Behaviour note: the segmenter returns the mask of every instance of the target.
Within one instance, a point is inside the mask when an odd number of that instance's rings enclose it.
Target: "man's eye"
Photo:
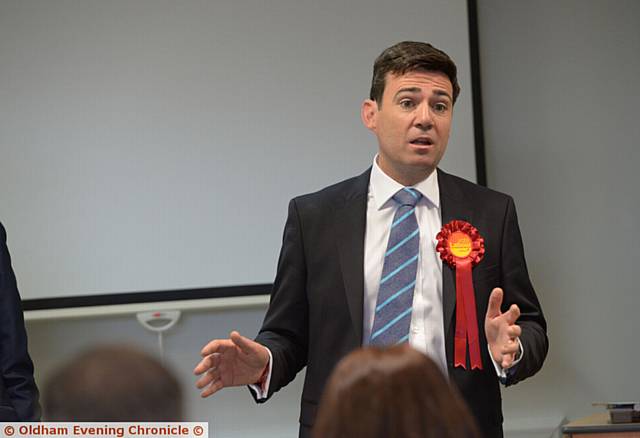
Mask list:
[[[400,107],[404,109],[410,109],[414,107],[415,105],[415,104],[412,100],[408,99],[404,99],[399,102]]]
[[[447,111],[448,107],[446,104],[439,102],[441,103],[435,103],[433,107],[436,112],[442,113]]]

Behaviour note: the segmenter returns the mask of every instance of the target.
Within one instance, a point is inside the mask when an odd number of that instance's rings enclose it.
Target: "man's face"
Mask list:
[[[449,137],[453,106],[453,94],[451,81],[444,73],[428,71],[414,71],[401,75],[387,74],[385,87],[380,105],[371,100],[364,101],[362,108],[362,118],[365,126],[376,134],[379,144],[378,164],[385,173],[403,185],[412,185],[427,177],[436,167],[444,154]]]

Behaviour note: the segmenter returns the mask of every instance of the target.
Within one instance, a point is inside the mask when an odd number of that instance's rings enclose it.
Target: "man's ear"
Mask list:
[[[361,117],[364,125],[371,131],[376,132],[377,126],[377,119],[378,107],[376,101],[368,99],[363,102],[361,109]]]

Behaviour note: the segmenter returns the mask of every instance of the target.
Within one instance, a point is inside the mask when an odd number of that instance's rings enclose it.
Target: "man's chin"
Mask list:
[[[407,161],[408,166],[417,169],[430,172],[437,167],[442,157],[441,153],[437,155],[435,150],[432,149],[428,151],[415,151]]]
[[[409,143],[409,147],[412,152],[419,155],[427,155],[431,154],[431,155],[435,154],[436,150],[436,145],[432,144],[419,144]]]
[[[409,172],[431,173],[437,166],[438,162],[434,160],[432,156],[427,157],[421,156],[409,161],[406,166],[406,171]]]

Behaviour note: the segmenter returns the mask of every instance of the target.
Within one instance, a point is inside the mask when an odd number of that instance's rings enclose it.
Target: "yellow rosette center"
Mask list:
[[[467,234],[461,231],[457,231],[452,233],[449,237],[448,241],[450,252],[456,257],[461,258],[465,258],[469,256],[472,250],[472,242],[471,237]]]

